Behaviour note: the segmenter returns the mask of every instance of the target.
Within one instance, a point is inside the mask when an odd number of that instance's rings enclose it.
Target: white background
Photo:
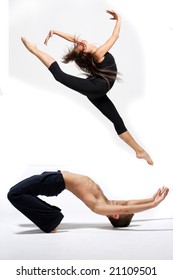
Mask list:
[[[5,10],[1,9],[1,46],[0,85],[1,153],[1,174],[0,178],[1,192],[0,214],[7,214],[14,215],[14,221],[22,216],[10,204],[6,198],[6,194],[11,186],[26,177],[47,170],[55,170],[59,169],[88,175],[96,181],[110,199],[125,199],[147,197],[153,194],[157,188],[163,185],[170,187],[170,194],[163,204],[153,210],[137,215],[143,217],[172,217],[172,192],[173,180],[172,172],[173,144],[172,121],[173,117],[172,106],[172,100],[173,88],[172,84],[173,46],[173,23],[171,11],[171,1],[139,1],[135,0],[127,1],[101,1],[91,0],[83,1],[77,0],[73,1],[67,0],[56,1],[52,0],[11,0]],[[106,9],[114,9],[122,15],[122,26],[119,40],[111,51],[116,59],[119,70],[122,74],[123,82],[115,84],[109,95],[120,113],[129,130],[135,138],[148,152],[154,160],[154,167],[149,166],[144,161],[136,159],[134,153],[118,138],[111,123],[83,96],[64,87],[56,82],[46,68],[24,48],[20,40],[20,36],[25,36],[30,40],[38,44],[40,48],[56,58],[59,63],[69,44],[59,37],[54,37],[46,48],[42,43],[51,27],[65,32],[79,35],[83,38],[97,44],[103,43],[111,33],[114,25],[105,12]],[[65,191],[60,197],[47,200],[61,207],[65,216],[65,221],[103,221],[103,217],[91,213],[83,204],[70,194]],[[64,71],[73,74],[79,74],[73,64],[68,65],[60,64]],[[10,11],[8,31],[8,10]],[[9,36],[9,53],[8,50],[8,34]]]
[[[0,178],[1,196],[0,200],[1,236],[1,255],[13,259],[18,252],[19,259],[27,259],[29,253],[34,260],[32,246],[40,249],[34,251],[39,257],[43,252],[43,260],[49,252],[49,257],[57,260],[57,256],[61,255],[60,246],[62,241],[62,248],[68,248],[67,252],[71,257],[78,237],[79,247],[75,250],[77,263],[73,262],[57,261],[49,263],[35,261],[1,262],[1,274],[4,279],[9,279],[7,274],[11,274],[11,278],[15,279],[15,269],[21,265],[33,267],[39,265],[43,267],[58,265],[65,268],[72,264],[76,266],[84,266],[80,259],[87,256],[86,251],[93,254],[97,251],[101,258],[110,259],[111,252],[117,256],[116,261],[86,262],[87,266],[96,267],[102,264],[101,268],[112,265],[128,266],[156,266],[159,273],[156,279],[163,279],[167,270],[167,280],[171,272],[171,262],[137,262],[117,261],[118,256],[124,258],[149,259],[153,255],[157,259],[166,258],[172,254],[171,241],[171,220],[167,219],[173,215],[172,204],[172,144],[173,140],[172,125],[173,114],[172,109],[173,22],[172,15],[172,0],[95,1],[97,0],[78,1],[12,0],[8,1],[1,0],[0,7],[0,62],[0,118],[1,122],[0,149]],[[136,221],[128,231],[113,232],[104,230],[78,229],[67,232],[62,228],[59,235],[15,234],[21,230],[18,224],[27,223],[26,218],[16,211],[6,199],[6,194],[11,186],[20,180],[35,173],[52,169],[63,169],[89,175],[99,183],[108,197],[117,198],[146,197],[153,193],[158,186],[166,185],[170,187],[170,193],[166,201],[156,209],[136,215]],[[111,31],[113,24],[103,10],[111,8],[117,10],[122,16],[122,27],[120,37],[116,45],[112,50],[115,57],[124,82],[120,84],[116,84],[109,94],[123,118],[127,126],[138,141],[151,155],[155,163],[153,167],[148,166],[145,162],[136,159],[134,153],[119,140],[111,124],[82,96],[65,88],[54,81],[45,67],[25,50],[20,41],[20,36],[25,35],[29,39],[38,43],[39,47],[53,55],[59,61],[66,48],[66,43],[59,38],[54,38],[46,49],[42,43],[50,28],[54,27],[60,30],[78,34],[93,42],[98,44],[103,42]],[[65,221],[74,223],[80,221],[84,223],[104,221],[104,217],[94,215],[74,197],[65,191],[58,199],[48,200],[64,208]],[[72,73],[78,73],[73,65],[62,65],[63,69]],[[151,218],[155,219],[164,218],[154,223]],[[105,240],[110,241],[112,248]],[[117,240],[113,238],[115,232]],[[8,38],[10,43],[8,48]]]

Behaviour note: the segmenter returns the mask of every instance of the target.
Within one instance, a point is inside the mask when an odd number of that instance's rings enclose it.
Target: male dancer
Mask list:
[[[121,201],[109,200],[103,193],[100,187],[90,178],[86,176],[62,171],[57,171],[55,172],[44,172],[39,175],[35,175],[20,182],[10,189],[8,194],[8,198],[13,205],[15,207],[35,224],[43,231],[48,233],[51,232],[56,232],[57,228],[64,216],[63,215],[60,208],[53,206],[38,198],[39,195],[52,196],[56,196],[66,189],[71,192],[83,202],[88,207],[95,213],[106,216],[110,221],[114,227],[125,227],[129,225],[134,214],[135,213],[147,210],[158,206],[164,199],[167,196],[169,189],[165,187],[161,188],[149,199]]]

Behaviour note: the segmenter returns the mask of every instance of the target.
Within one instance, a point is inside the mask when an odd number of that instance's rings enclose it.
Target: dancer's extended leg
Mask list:
[[[42,62],[48,69],[52,63],[55,62],[55,59],[51,57],[51,56],[44,52],[38,49],[36,44],[30,43],[30,42],[25,39],[27,38],[22,37],[21,39],[26,48],[39,59],[40,59],[41,63]]]
[[[99,79],[94,79],[94,81],[91,79],[82,78],[67,74],[67,73],[63,72],[54,58],[53,58],[48,54],[38,49],[36,45],[32,43],[29,42],[29,41],[22,37],[21,39],[26,48],[40,60],[50,71],[53,75],[56,80],[67,87],[79,92],[79,93],[88,97],[97,98],[106,94],[107,90],[107,85],[103,80]]]

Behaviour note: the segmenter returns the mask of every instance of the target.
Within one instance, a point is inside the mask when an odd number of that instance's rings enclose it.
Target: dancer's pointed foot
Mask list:
[[[137,151],[136,156],[137,158],[146,160],[149,165],[153,165],[154,164],[152,159],[151,158],[145,150],[142,150],[138,152]]]
[[[28,50],[33,53],[37,50],[37,45],[29,42],[25,37],[21,37],[21,39],[23,43]]]

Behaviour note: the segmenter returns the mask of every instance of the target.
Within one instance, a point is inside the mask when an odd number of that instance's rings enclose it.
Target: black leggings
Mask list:
[[[37,197],[39,195],[52,196],[56,196],[60,193],[65,189],[65,185],[63,177],[60,171],[56,172],[44,172],[40,175],[35,175],[20,182],[10,189],[8,194],[8,198],[12,205],[16,208],[35,224],[43,231],[48,233],[58,226],[64,217],[62,213],[60,208],[53,206],[49,204]]]
[[[109,89],[108,88],[107,82],[103,79],[99,77],[95,77],[87,78],[86,79],[73,76],[66,73],[62,71],[57,62],[55,62],[57,61],[53,62],[49,68],[50,71],[53,75],[56,80],[66,86],[73,90],[74,90],[86,96],[87,96],[91,103],[97,107],[113,124],[118,135],[122,134],[123,132],[127,131],[123,121],[111,100],[106,95]],[[111,83],[111,88],[113,85],[113,83]]]

